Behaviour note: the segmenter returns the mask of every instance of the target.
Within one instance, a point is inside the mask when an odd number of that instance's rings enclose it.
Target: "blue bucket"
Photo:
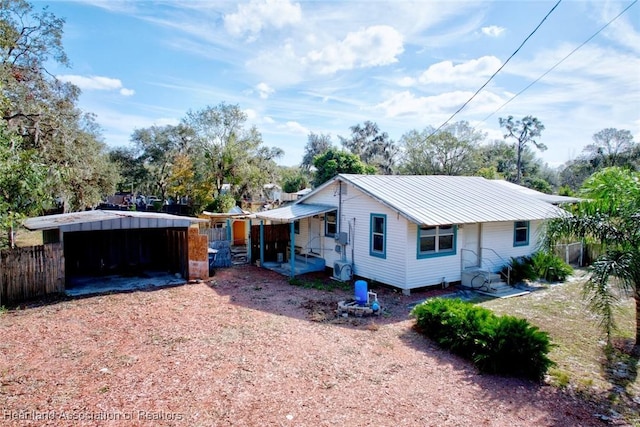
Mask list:
[[[355,299],[359,306],[363,306],[367,304],[368,296],[368,285],[366,281],[362,280],[357,280],[355,283]]]

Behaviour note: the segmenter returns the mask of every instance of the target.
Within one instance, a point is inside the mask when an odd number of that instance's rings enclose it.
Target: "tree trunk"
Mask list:
[[[517,169],[516,180],[516,184],[520,185],[521,177],[521,160],[523,148],[523,147],[520,142],[517,147]]]
[[[634,296],[635,304],[636,322],[635,324],[636,328],[636,332],[634,348],[634,354],[640,356],[640,288],[637,283]]]

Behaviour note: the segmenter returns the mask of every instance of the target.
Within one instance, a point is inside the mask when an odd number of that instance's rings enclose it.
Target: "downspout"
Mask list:
[[[290,223],[290,237],[291,235],[290,242],[290,277],[294,277],[295,275],[295,233],[294,228],[295,230],[294,224],[295,220]]]
[[[341,230],[341,225],[342,205],[342,181],[339,181],[339,187],[338,191],[339,199],[338,213],[337,218],[337,233],[339,234]]]
[[[352,273],[355,274],[354,270],[355,264],[355,231],[356,227],[355,226],[356,222],[356,218],[354,216],[353,221],[353,231],[349,230],[350,234],[350,238],[352,257]]]
[[[342,207],[342,181],[339,180],[339,186],[338,190],[339,200],[337,220],[337,235],[339,236],[341,231],[341,227]],[[345,251],[346,247],[345,245],[342,249],[340,256],[341,257],[341,261],[346,262],[347,260]]]

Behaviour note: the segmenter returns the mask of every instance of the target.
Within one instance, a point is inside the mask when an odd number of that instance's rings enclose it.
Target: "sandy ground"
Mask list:
[[[478,374],[468,362],[440,350],[413,329],[413,321],[408,315],[410,304],[446,291],[421,292],[406,296],[388,289],[377,289],[386,314],[372,318],[336,317],[333,312],[338,302],[351,296],[347,291],[330,292],[291,286],[283,276],[250,265],[219,270],[210,282],[70,299],[30,305],[0,314],[0,425],[77,425],[278,426],[599,426],[597,410],[578,398],[567,395],[555,388],[519,380]]]

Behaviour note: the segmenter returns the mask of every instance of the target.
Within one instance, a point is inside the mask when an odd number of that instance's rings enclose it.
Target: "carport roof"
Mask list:
[[[266,219],[275,222],[291,222],[299,219],[313,216],[338,209],[334,206],[315,204],[293,204],[284,207],[266,211],[255,213],[255,217],[259,219]]]
[[[202,219],[190,217],[173,215],[165,213],[129,211],[101,210],[86,211],[60,214],[35,217],[26,219],[23,224],[28,230],[42,230],[59,228],[71,225],[93,223],[128,218],[166,220],[164,221],[187,223],[207,222],[207,219]]]

